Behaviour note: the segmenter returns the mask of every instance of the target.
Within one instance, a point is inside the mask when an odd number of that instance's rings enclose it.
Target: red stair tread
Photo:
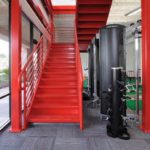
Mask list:
[[[66,107],[70,106],[74,106],[72,107],[76,106],[80,105],[79,104],[77,100],[78,99],[70,99],[66,100],[65,98],[65,100],[59,99],[45,99],[39,100],[41,99],[36,99],[33,104],[34,106],[37,105],[41,105],[43,107],[47,106],[51,107],[55,107],[58,106],[56,107],[61,106],[61,107],[68,106]]]
[[[75,115],[79,114],[79,110],[77,106],[75,107],[76,106],[72,107],[74,106],[70,107],[65,106],[67,107],[47,107],[49,106],[45,107],[39,107],[41,106],[37,107],[33,107],[35,106],[33,105],[32,109],[30,113],[32,114],[30,115],[39,115],[37,114],[46,115]]]
[[[61,122],[59,123],[67,122],[65,123],[78,122],[79,124],[79,108],[78,89],[77,85],[78,85],[77,79],[76,64],[76,53],[75,49],[74,44],[53,44],[47,59],[45,67],[42,73],[41,80],[40,80],[36,95],[32,105],[28,120],[30,122],[39,122],[37,123],[44,122],[42,123],[51,122]]]
[[[45,123],[66,123],[66,122],[70,123],[75,122],[79,122],[79,115],[30,115],[29,118],[29,120],[27,121],[31,122],[42,123],[40,122]]]
[[[66,108],[73,109],[78,109],[78,103],[77,102],[75,103],[67,102],[63,103],[59,101],[60,102],[53,101],[52,100],[50,104],[50,102],[45,102],[43,103],[42,101],[38,103],[34,103],[32,107],[33,108],[38,108],[53,109],[59,109],[57,108],[62,109],[68,109]]]

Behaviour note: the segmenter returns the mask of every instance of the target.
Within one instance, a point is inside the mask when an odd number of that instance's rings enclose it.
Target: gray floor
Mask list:
[[[93,109],[86,109],[85,112],[86,112],[85,121],[85,129],[84,131],[80,131],[79,126],[74,124],[68,124],[70,125],[62,124],[41,124],[43,125],[36,124],[32,125],[25,131],[19,134],[15,134],[11,133],[8,132],[8,129],[2,133],[0,133],[0,150],[150,150],[150,134],[145,134],[143,133],[139,130],[137,128],[129,129],[129,131],[131,135],[131,140],[126,141],[122,140],[116,138],[116,139],[111,138],[106,135],[106,125],[107,123],[103,121],[103,122],[99,119],[97,111]]]

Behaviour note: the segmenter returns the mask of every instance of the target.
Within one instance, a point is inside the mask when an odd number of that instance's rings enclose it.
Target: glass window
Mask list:
[[[10,84],[9,83],[9,2],[6,0],[0,0],[0,129],[2,129],[10,120],[9,111],[10,113],[9,102],[9,88]]]
[[[33,41],[34,47],[40,39],[41,35],[40,31],[34,26],[33,31],[33,39],[34,43]]]
[[[27,59],[31,51],[30,50],[30,21],[27,19],[28,18],[24,16],[26,15],[22,15],[22,50],[21,54],[22,66],[23,67],[27,61]]]

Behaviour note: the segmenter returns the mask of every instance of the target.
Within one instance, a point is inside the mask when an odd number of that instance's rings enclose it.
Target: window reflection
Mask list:
[[[0,129],[2,129],[8,122],[10,118],[9,117],[9,96],[7,95],[9,92],[9,57],[9,4],[7,0],[0,0]]]

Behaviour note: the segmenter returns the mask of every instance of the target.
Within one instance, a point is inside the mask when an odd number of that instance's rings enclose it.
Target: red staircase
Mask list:
[[[28,122],[35,123],[41,123],[62,122],[74,123],[72,122],[80,123],[80,128],[82,129],[83,128],[82,123],[82,102],[79,91],[77,65],[77,56],[76,45],[72,44],[61,44],[57,43],[59,44],[52,44],[52,47],[47,57],[46,63],[42,73],[35,97],[32,104],[28,119]],[[80,86],[83,86],[82,85],[80,81]]]

